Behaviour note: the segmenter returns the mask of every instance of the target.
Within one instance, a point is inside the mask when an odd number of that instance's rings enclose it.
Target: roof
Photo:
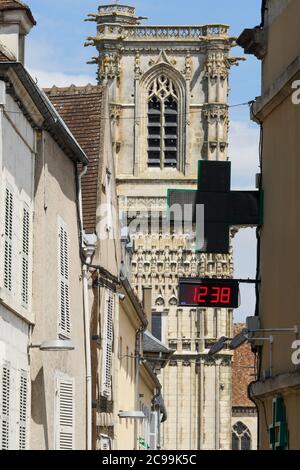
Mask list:
[[[160,353],[170,354],[172,351],[164,345],[161,341],[156,338],[155,338],[148,330],[144,332],[143,341],[143,351],[146,352]]]
[[[28,118],[32,122],[34,126],[40,129],[46,129],[56,140],[58,144],[64,151],[74,162],[79,163],[88,164],[88,160],[84,152],[51,103],[43,91],[41,90],[21,63],[17,62],[0,62],[0,79],[12,83],[13,86],[16,82],[14,78],[16,76],[21,83],[30,98],[34,104],[40,115],[34,114],[31,110],[27,108],[23,98],[14,85],[10,92],[13,96],[20,104],[21,109]]]
[[[28,5],[27,5],[20,0],[0,0],[0,11],[11,10],[22,10],[26,11],[28,17],[33,24],[36,25],[36,22]]]
[[[97,198],[99,179],[99,164],[103,150],[103,136],[104,128],[101,117],[104,112],[103,86],[98,86],[88,85],[84,87],[79,87],[72,85],[69,88],[63,88],[53,87],[45,91],[50,100],[82,148],[89,160],[88,170],[82,181],[83,215],[83,225],[86,233],[95,233],[97,202]]]
[[[251,350],[251,344],[246,343],[234,351],[232,367],[232,386],[233,390],[232,407],[250,407],[255,408],[254,404],[248,397],[248,385],[255,380],[254,375],[255,357]],[[234,324],[234,335],[239,334],[243,328],[247,326],[243,324]]]

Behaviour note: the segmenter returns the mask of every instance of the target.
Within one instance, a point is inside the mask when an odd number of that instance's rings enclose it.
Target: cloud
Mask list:
[[[52,87],[54,85],[61,87],[69,86],[72,84],[79,86],[83,86],[89,83],[96,84],[96,80],[93,76],[85,74],[68,74],[61,72],[47,72],[43,70],[35,69],[30,69],[29,71],[31,75],[35,79],[37,79],[38,85],[42,88]]]
[[[232,186],[236,189],[255,189],[255,176],[259,171],[259,127],[243,121],[231,121],[230,125],[229,142],[229,156],[232,162]]]

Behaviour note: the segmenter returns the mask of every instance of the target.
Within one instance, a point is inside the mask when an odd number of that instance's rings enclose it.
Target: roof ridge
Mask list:
[[[72,84],[67,87],[59,87],[55,85],[49,88],[44,88],[44,90],[48,95],[53,96],[63,94],[68,94],[72,95],[77,94],[81,94],[93,92],[102,90],[104,86],[98,84],[94,85],[90,83],[86,84],[88,85],[78,86]]]

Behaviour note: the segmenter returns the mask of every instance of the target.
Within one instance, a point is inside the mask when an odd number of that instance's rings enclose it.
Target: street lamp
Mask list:
[[[56,352],[71,351],[75,349],[75,348],[71,340],[64,340],[56,339],[54,340],[46,341],[39,343],[33,343],[29,345],[29,349],[38,349],[41,351],[49,352],[50,351]]]

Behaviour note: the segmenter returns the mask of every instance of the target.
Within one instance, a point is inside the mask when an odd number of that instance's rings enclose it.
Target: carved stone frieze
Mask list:
[[[230,64],[227,57],[223,52],[219,51],[209,52],[208,51],[205,67],[206,76],[210,78],[215,78],[219,77],[225,80],[228,78],[228,71],[229,73]]]

